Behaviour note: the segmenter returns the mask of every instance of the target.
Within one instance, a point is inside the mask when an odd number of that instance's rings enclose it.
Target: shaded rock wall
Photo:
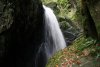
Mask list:
[[[96,24],[97,29],[99,33],[100,36],[100,29],[99,31],[100,27],[100,1],[99,0],[95,0],[97,1],[93,3],[95,4],[89,5],[88,6],[90,7],[90,11],[93,18]]]
[[[8,1],[3,0],[6,2],[4,4],[6,7],[4,11],[1,16],[6,15],[7,15],[7,20],[7,21],[11,19],[11,21],[9,21],[11,24],[9,28],[5,29],[4,28],[4,32],[3,30],[2,32],[3,28],[0,29],[1,33],[0,34],[0,63],[1,67],[35,67],[35,62],[36,54],[44,39],[43,40],[44,36],[44,31],[43,14],[44,14],[43,11],[44,11],[42,5],[41,1],[39,0],[6,0]],[[9,23],[5,21],[6,19],[4,19],[4,21],[5,22],[1,22],[2,18],[0,16],[0,22],[1,26],[0,27],[5,23],[6,26]],[[9,15],[9,12],[10,8],[14,11],[11,12],[11,10]],[[9,7],[6,6],[9,5],[10,3],[10,7]],[[7,12],[6,14],[4,13]],[[1,5],[0,7],[2,7]]]

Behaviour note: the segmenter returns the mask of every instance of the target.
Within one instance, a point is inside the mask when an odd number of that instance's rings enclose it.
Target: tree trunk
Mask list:
[[[0,56],[0,65],[3,67],[35,67],[35,61],[36,55],[44,39],[44,29],[43,16],[44,12],[41,1],[39,0],[3,0],[6,2],[3,4],[7,5],[11,5],[7,8],[4,9],[12,9],[11,15],[13,19],[12,19],[13,21],[9,28],[10,29],[8,29],[4,31],[0,34],[0,37],[2,37],[0,41],[1,41],[3,37],[4,38],[4,42],[2,43],[4,48],[4,50],[0,50],[4,53],[0,53],[3,56]]]
[[[98,34],[96,28],[95,23],[92,17],[88,8],[86,0],[82,0],[82,10],[81,8],[83,19],[83,23],[84,33],[86,36],[87,37],[91,37],[97,39],[98,39]]]

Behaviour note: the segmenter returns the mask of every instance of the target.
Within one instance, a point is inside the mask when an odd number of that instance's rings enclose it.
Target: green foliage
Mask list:
[[[56,2],[57,3],[57,7],[60,11],[61,12],[57,14],[60,16],[65,16],[63,17],[68,16],[67,14],[69,13],[70,9],[69,7],[71,7],[71,4],[69,0],[43,0],[43,4],[47,5],[48,4],[52,2]]]
[[[49,61],[47,65],[47,67],[63,67],[61,65],[65,63],[65,64],[69,62],[67,61],[69,61],[73,60],[71,61],[79,63],[79,59],[80,60],[81,60],[80,62],[81,63],[82,61],[83,63],[84,64],[86,62],[90,60],[89,59],[85,59],[85,61],[84,63],[84,61],[82,60],[81,61],[82,58],[84,59],[85,58],[90,57],[88,58],[94,59],[90,61],[92,62],[96,62],[92,64],[94,65],[97,64],[98,61],[96,61],[99,57],[100,59],[100,46],[96,46],[97,40],[92,39],[91,37],[87,38],[86,39],[84,35],[82,35],[78,37],[73,43],[74,44],[70,46],[61,51],[57,52]],[[66,67],[68,66],[66,65],[65,65]],[[87,64],[89,64],[88,62]],[[76,67],[78,67],[77,65]],[[77,61],[78,59],[78,62]]]
[[[81,44],[79,45],[78,45],[77,49],[81,51],[89,47],[90,46],[95,44],[96,42],[96,40],[94,40],[91,38],[87,38],[86,40],[85,36],[78,44]]]
[[[62,58],[62,52],[60,51],[58,52],[54,55],[54,56],[50,58],[48,63],[47,63],[46,67],[56,67],[54,66],[60,63],[60,61],[59,63],[61,56]]]
[[[45,4],[52,2],[56,2],[57,6],[57,7],[59,10],[59,11],[56,15],[56,16],[66,18],[66,17],[72,21],[76,24],[78,24],[77,27],[79,26],[82,30],[83,26],[82,28],[83,24],[82,22],[84,22],[86,18],[82,16],[81,11],[81,0],[75,0],[76,2],[77,3],[73,5],[76,5],[76,8],[73,8],[71,3],[70,0],[44,0],[45,2]],[[91,38],[92,37],[87,38],[83,35],[79,37],[73,42],[73,45],[69,46],[68,49],[66,48],[68,52],[70,52],[70,50],[68,51],[69,47],[70,49],[74,49],[72,48],[73,46],[76,52],[78,50],[77,54],[79,53],[83,53],[81,52],[85,50],[86,49],[90,51],[87,51],[91,53],[88,55],[90,55],[94,57],[95,55],[96,58],[100,57],[100,47],[98,46],[96,46],[96,42],[98,42],[96,40]],[[59,59],[59,58],[62,54],[61,50],[60,52],[56,53],[58,54],[55,54],[53,58],[51,58],[47,65],[49,67],[56,67],[54,65],[58,64],[62,61],[60,60]],[[67,25],[65,20],[61,20],[60,22],[61,28],[65,29],[68,28],[68,25]],[[100,26],[97,26],[98,30]],[[100,25],[99,23],[96,24]]]
[[[59,6],[60,6],[64,8],[68,7],[69,6],[68,2],[69,4],[69,0],[58,0],[58,2],[57,2]]]
[[[73,20],[73,16],[74,17],[76,21],[76,16],[74,16],[76,11],[76,9],[72,6],[74,6],[71,2],[70,0],[43,0],[43,4],[47,5],[48,6],[54,10],[54,13],[57,15],[55,16],[60,17],[71,19],[69,20],[73,21],[73,24],[77,22],[75,22]],[[67,21],[65,19],[62,21],[59,20],[59,18],[58,19],[58,20],[60,23],[61,29],[65,30],[66,29],[68,28]],[[56,6],[53,5],[56,4]],[[53,7],[54,8],[52,8],[52,7]],[[76,25],[77,24],[75,24],[75,25]]]
[[[76,49],[80,51],[85,50],[83,49],[89,48],[93,46],[95,46],[95,45],[97,41],[98,40],[93,39],[90,37],[87,38],[83,35],[81,36],[74,41],[73,44],[75,44]]]
[[[96,58],[100,58],[100,46],[96,46]]]
[[[97,42],[97,40],[90,38],[92,37],[87,38],[83,36],[80,36],[80,37],[76,39],[73,43],[76,48],[79,52],[80,54],[84,49],[88,49],[90,53],[91,56],[98,58],[100,58],[100,43]],[[98,45],[99,45],[99,46],[98,47]]]
[[[65,30],[69,28],[69,27],[66,21],[62,21],[60,24],[61,29]]]
[[[97,41],[96,44],[96,46],[92,47],[95,49],[91,50],[91,55],[96,57],[96,59],[100,58],[100,41]]]

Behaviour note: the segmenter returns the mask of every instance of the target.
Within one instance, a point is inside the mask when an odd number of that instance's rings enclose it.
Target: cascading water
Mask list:
[[[45,11],[44,13],[45,17],[45,42],[48,44],[44,45],[47,47],[45,48],[47,52],[47,56],[49,57],[53,55],[53,54],[59,50],[64,49],[66,46],[66,44],[63,36],[61,31],[56,17],[51,9],[45,6],[43,6]]]
[[[65,48],[66,46],[66,44],[63,36],[61,31],[56,17],[51,9],[45,6],[43,6],[44,10],[44,15],[45,29],[45,33],[44,31],[45,35],[45,39],[44,42],[41,46],[37,55],[37,59],[39,60],[41,56],[44,56],[45,60],[41,62],[48,63],[47,62],[47,60],[56,52],[60,50]],[[39,64],[39,62],[42,63],[39,61],[36,60],[36,66],[38,62]],[[40,66],[43,67],[45,66]],[[37,67],[39,67],[38,65]]]

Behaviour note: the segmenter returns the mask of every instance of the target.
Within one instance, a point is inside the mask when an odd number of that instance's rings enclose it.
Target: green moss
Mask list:
[[[79,25],[77,24],[78,18],[79,18],[79,20],[80,20],[80,15],[78,14],[77,16],[76,13],[79,13],[77,12],[77,8],[75,8],[76,4],[73,5],[70,0],[43,0],[43,4],[47,5],[49,7],[52,8],[54,10],[54,12],[56,14],[57,17],[63,17],[63,18],[67,18],[70,19],[71,21],[73,21],[73,24],[75,24],[76,25],[76,27],[79,27]],[[67,29],[67,25],[66,24],[67,22],[66,22],[66,19],[63,20],[63,21],[60,21],[59,19],[58,20],[60,23],[61,24],[61,28],[64,29],[64,30]],[[81,24],[79,23],[79,24]],[[75,6],[74,5],[75,5]],[[78,16],[79,16],[79,17]],[[80,22],[80,21],[79,21]],[[65,23],[66,22],[66,23]]]
[[[45,66],[48,67],[56,67],[54,66],[61,63],[60,60],[61,56],[62,58],[62,52],[58,51],[60,52],[58,52],[51,58],[50,59],[47,65]],[[55,58],[56,58],[56,59],[55,60]]]
[[[74,41],[76,42],[72,43],[76,45],[76,49],[80,51],[81,51],[89,47],[94,45],[95,43],[96,45],[96,40],[92,39],[91,37],[87,38],[83,36],[79,38]]]

